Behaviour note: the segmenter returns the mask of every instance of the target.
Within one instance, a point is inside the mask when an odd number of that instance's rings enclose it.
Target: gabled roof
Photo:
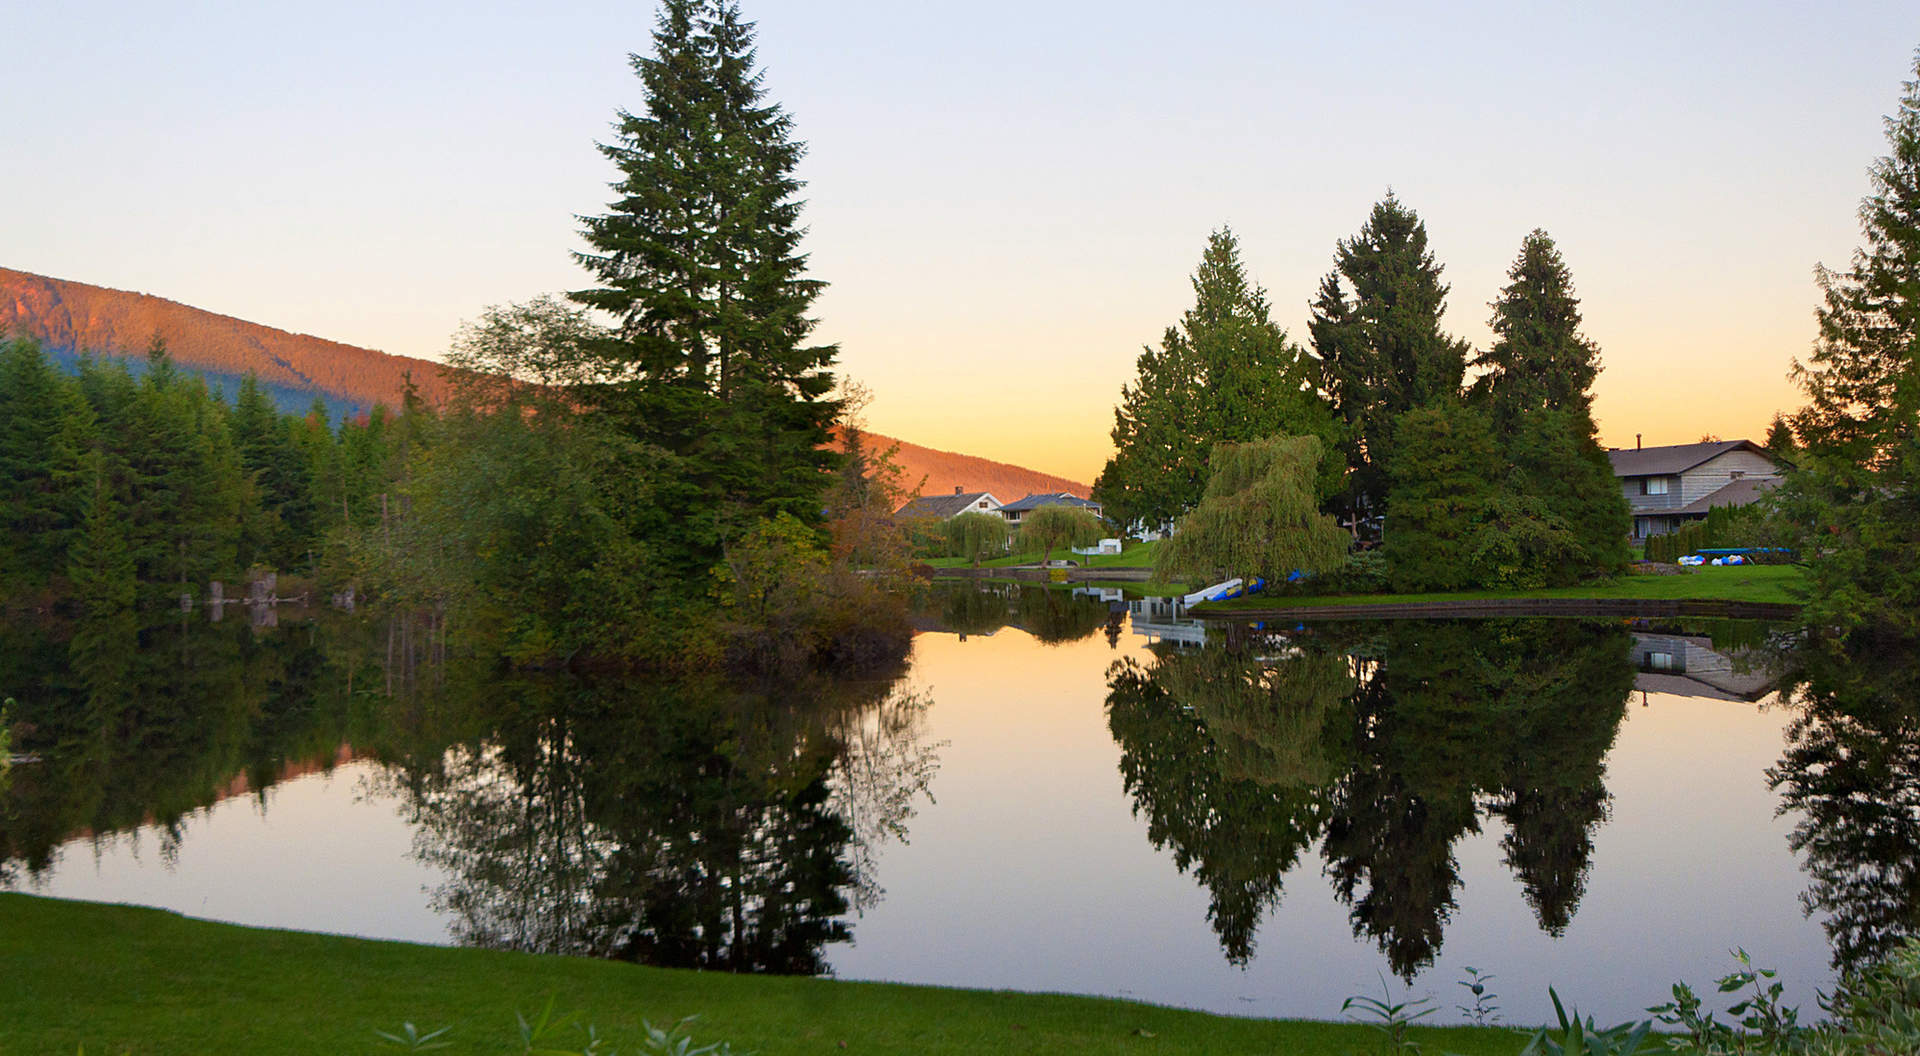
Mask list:
[[[1063,492],[1030,495],[1000,508],[1005,512],[1022,513],[1045,506],[1060,505],[1090,509],[1100,509],[1100,504]]]
[[[919,497],[896,511],[896,516],[919,516],[952,517],[972,509],[983,498],[990,501],[993,509],[1001,508],[998,500],[988,492],[983,491]]]
[[[1681,445],[1627,449],[1611,449],[1607,452],[1616,477],[1631,477],[1655,475],[1677,475],[1730,451],[1745,450],[1771,458],[1765,448],[1748,440],[1734,440]]]
[[[1706,515],[1713,507],[1728,506],[1747,506],[1758,500],[1761,495],[1779,484],[1778,478],[1768,477],[1735,479],[1721,488],[1672,513],[1679,516]]]

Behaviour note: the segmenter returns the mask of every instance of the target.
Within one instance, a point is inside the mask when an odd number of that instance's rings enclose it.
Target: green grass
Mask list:
[[[1120,555],[1097,555],[1089,557],[1074,555],[1063,549],[1053,551],[1055,559],[1070,558],[1089,568],[1135,568],[1150,567],[1156,542],[1127,544]],[[981,568],[1009,567],[1038,564],[1042,556],[1037,550],[1017,553],[982,561]],[[971,563],[961,558],[941,557],[926,560],[927,566],[935,568],[949,568],[970,567]]]
[[[633,1052],[643,1017],[661,1025],[698,1013],[692,1032],[697,1042],[728,1041],[736,1052],[840,1054],[1074,1053],[1348,1054],[1378,1051],[1377,1033],[1354,1023],[1239,1019],[1104,999],[656,969],[594,960],[423,946],[207,923],[151,909],[75,903],[0,892],[0,1055],[52,1053],[135,1054],[275,1053],[337,1056],[388,1051],[373,1034],[410,1020],[423,1031],[451,1025],[449,1054],[519,1052],[515,1011],[534,1017],[551,995],[556,1012],[578,1012],[626,1052]],[[1427,1027],[1412,1034],[1430,1052],[1513,1056],[1524,1040],[1515,1031]],[[554,1042],[585,1043],[580,1033]]]
[[[1740,601],[1760,603],[1798,604],[1804,601],[1804,569],[1790,565],[1757,565],[1726,567],[1701,567],[1688,574],[1668,576],[1626,575],[1604,583],[1529,591],[1471,591],[1417,594],[1336,595],[1320,596],[1263,595],[1205,604],[1206,611],[1228,611],[1282,607],[1359,605],[1506,599],[1684,600]]]

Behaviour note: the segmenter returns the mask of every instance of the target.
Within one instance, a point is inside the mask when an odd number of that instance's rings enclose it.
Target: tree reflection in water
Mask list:
[[[1502,846],[1542,929],[1558,936],[1570,921],[1584,890],[1594,828],[1607,810],[1602,759],[1615,738],[1632,682],[1627,633],[1616,626],[1544,619],[1331,624],[1285,637],[1237,634],[1199,650],[1157,645],[1151,667],[1124,660],[1109,669],[1109,724],[1123,751],[1120,773],[1152,840],[1210,891],[1209,918],[1230,962],[1248,962],[1259,922],[1280,902],[1284,876],[1317,840],[1336,894],[1348,905],[1354,933],[1374,939],[1396,972],[1409,979],[1437,956],[1460,882],[1454,844],[1479,829],[1483,812],[1501,815],[1510,829]]]
[[[1780,812],[1798,815],[1789,843],[1801,855],[1810,883],[1801,898],[1808,914],[1822,914],[1835,968],[1846,969],[1877,961],[1906,938],[1920,933],[1920,642],[1859,634],[1853,640],[1816,640],[1793,653],[1782,697],[1798,709],[1781,761],[1768,772],[1772,786],[1781,796]]]
[[[850,938],[846,913],[880,898],[872,866],[875,843],[900,836],[937,768],[937,748],[920,735],[927,700],[888,681],[851,684],[822,681],[744,688],[717,678],[635,683],[593,678],[499,679],[480,674],[447,683],[478,735],[401,772],[416,829],[416,855],[450,876],[434,897],[462,944],[629,959],[659,965],[753,972],[816,973],[824,968],[823,946]]]
[[[175,852],[190,814],[235,795],[253,795],[264,812],[276,782],[356,758],[384,763],[371,791],[398,797],[417,823],[415,854],[449,876],[433,898],[460,943],[744,971],[817,973],[824,945],[849,938],[846,914],[879,900],[874,848],[903,835],[939,764],[923,728],[929,700],[891,676],[854,682],[826,678],[742,686],[720,677],[638,682],[607,678],[505,674],[492,663],[427,664],[408,647],[432,636],[390,632],[387,623],[320,617],[271,629],[170,619],[144,628],[110,620],[48,627],[0,623],[0,663],[16,705],[17,748],[42,760],[15,767],[0,803],[0,886],[47,875],[70,840],[109,844],[157,828],[163,857]]]

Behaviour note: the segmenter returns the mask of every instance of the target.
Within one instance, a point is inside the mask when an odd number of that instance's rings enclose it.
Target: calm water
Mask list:
[[[1332,1017],[1354,992],[1430,994],[1451,1020],[1468,964],[1493,973],[1502,1011],[1519,1022],[1548,1017],[1547,985],[1608,1020],[1636,1015],[1679,978],[1709,984],[1737,944],[1782,973],[1808,1012],[1836,957],[1874,950],[1915,916],[1896,867],[1915,859],[1912,788],[1911,722],[1842,714],[1770,691],[1767,630],[1733,623],[1685,626],[1532,620],[1331,623],[1206,635],[1161,604],[1023,589],[937,595],[903,669],[865,680],[743,684],[504,676],[476,665],[410,663],[409,639],[386,625],[329,618],[266,629],[195,624],[113,632],[0,628],[0,694],[17,697],[24,752],[0,808],[0,884],[58,897],[143,903],[219,920],[421,941],[533,949],[692,966],[1121,996],[1236,1014]]]

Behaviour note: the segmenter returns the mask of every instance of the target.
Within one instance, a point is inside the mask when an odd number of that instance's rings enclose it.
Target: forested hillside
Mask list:
[[[35,338],[48,353],[87,352],[99,357],[142,359],[155,336],[164,340],[177,366],[200,372],[238,377],[250,371],[270,390],[303,392],[322,396],[364,410],[377,403],[397,408],[409,371],[423,398],[438,404],[448,395],[440,366],[426,361],[390,355],[308,335],[295,334],[156,297],[0,268],[0,337],[21,336]]]
[[[429,404],[444,405],[449,390],[443,365],[280,330],[156,297],[0,268],[0,339],[19,335],[37,340],[52,360],[70,369],[78,353],[125,359],[136,374],[144,367],[146,350],[156,335],[164,339],[174,364],[203,374],[231,400],[246,372],[253,371],[261,387],[284,412],[304,412],[318,395],[336,422],[346,413],[367,411],[377,403],[397,409],[408,373]],[[896,459],[907,487],[924,480],[926,495],[955,489],[990,491],[1006,502],[1033,493],[1062,491],[1087,496],[1086,484],[1000,462],[902,442]],[[874,434],[869,440],[883,449],[895,440]]]

